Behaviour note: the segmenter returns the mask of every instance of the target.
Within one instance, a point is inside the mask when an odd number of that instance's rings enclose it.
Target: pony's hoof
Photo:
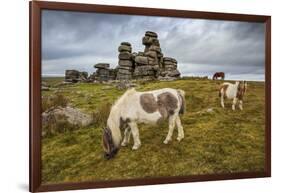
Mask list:
[[[124,147],[127,146],[127,142],[122,142],[121,145],[122,146]]]
[[[179,141],[179,142],[185,137],[177,137],[177,141]]]
[[[136,150],[140,147],[140,143],[139,145],[134,145],[132,148],[132,150]]]
[[[170,140],[165,139],[163,142],[164,144],[168,144]]]

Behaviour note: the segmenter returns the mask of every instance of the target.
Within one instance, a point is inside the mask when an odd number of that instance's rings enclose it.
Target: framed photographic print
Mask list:
[[[35,1],[30,1],[30,192],[140,185],[266,177],[271,177],[271,16],[189,11],[181,10],[113,6]]]

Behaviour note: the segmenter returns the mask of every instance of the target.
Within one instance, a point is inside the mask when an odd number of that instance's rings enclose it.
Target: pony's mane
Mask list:
[[[119,146],[121,139],[121,135],[119,125],[120,127],[120,120],[119,107],[118,109],[119,104],[122,105],[123,101],[127,99],[128,96],[133,94],[136,92],[134,88],[128,90],[117,100],[116,101],[111,108],[111,109],[108,120],[107,121],[107,125],[110,129],[112,134],[113,141],[116,147]]]
[[[136,92],[135,88],[130,88],[132,89],[129,89],[122,95],[118,98],[112,106],[113,107],[117,105],[122,102],[126,97],[127,99],[127,96],[129,96],[135,93],[136,93]]]

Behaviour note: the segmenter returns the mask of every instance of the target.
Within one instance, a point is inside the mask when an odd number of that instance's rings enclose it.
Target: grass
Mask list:
[[[70,182],[92,181],[124,179],[167,176],[178,176],[256,171],[264,171],[264,143],[265,125],[264,114],[265,110],[264,82],[249,82],[248,89],[244,101],[244,110],[231,111],[231,101],[226,101],[226,109],[221,109],[217,91],[220,81],[186,79],[169,82],[152,82],[139,84],[136,90],[150,90],[168,87],[184,89],[186,93],[186,112],[181,118],[185,133],[185,138],[180,143],[175,140],[177,133],[175,129],[172,142],[168,145],[162,144],[168,131],[167,124],[157,126],[139,125],[142,147],[136,151],[131,151],[132,139],[129,146],[122,148],[114,159],[108,161],[103,158],[103,150],[101,142],[103,126],[107,118],[98,117],[96,122],[90,126],[44,138],[42,142],[42,180],[44,184]],[[57,90],[69,100],[71,105],[96,116],[108,113],[108,110],[101,110],[114,102],[123,92],[110,85],[79,83],[56,88],[42,92],[44,96],[51,96],[56,94]],[[43,80],[51,85],[56,85],[59,79]],[[208,108],[213,108],[213,113],[205,113]]]

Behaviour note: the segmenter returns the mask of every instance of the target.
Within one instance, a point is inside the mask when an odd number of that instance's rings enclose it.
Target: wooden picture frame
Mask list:
[[[249,15],[243,14],[221,13],[177,10],[133,7],[99,5],[89,4],[63,3],[59,2],[29,1],[30,17],[30,93],[30,167],[30,192],[45,191],[52,191],[67,190],[124,186],[146,185],[155,184],[177,183],[202,181],[252,178],[271,177],[271,17],[263,15]],[[266,28],[265,32],[265,97],[266,101],[265,106],[265,169],[263,172],[250,172],[221,174],[199,175],[171,177],[158,177],[146,179],[137,179],[91,182],[70,183],[41,185],[41,96],[41,13],[42,9],[87,12],[109,13],[135,15],[162,16],[185,18],[192,18],[216,20],[238,21],[255,22],[265,23]]]

